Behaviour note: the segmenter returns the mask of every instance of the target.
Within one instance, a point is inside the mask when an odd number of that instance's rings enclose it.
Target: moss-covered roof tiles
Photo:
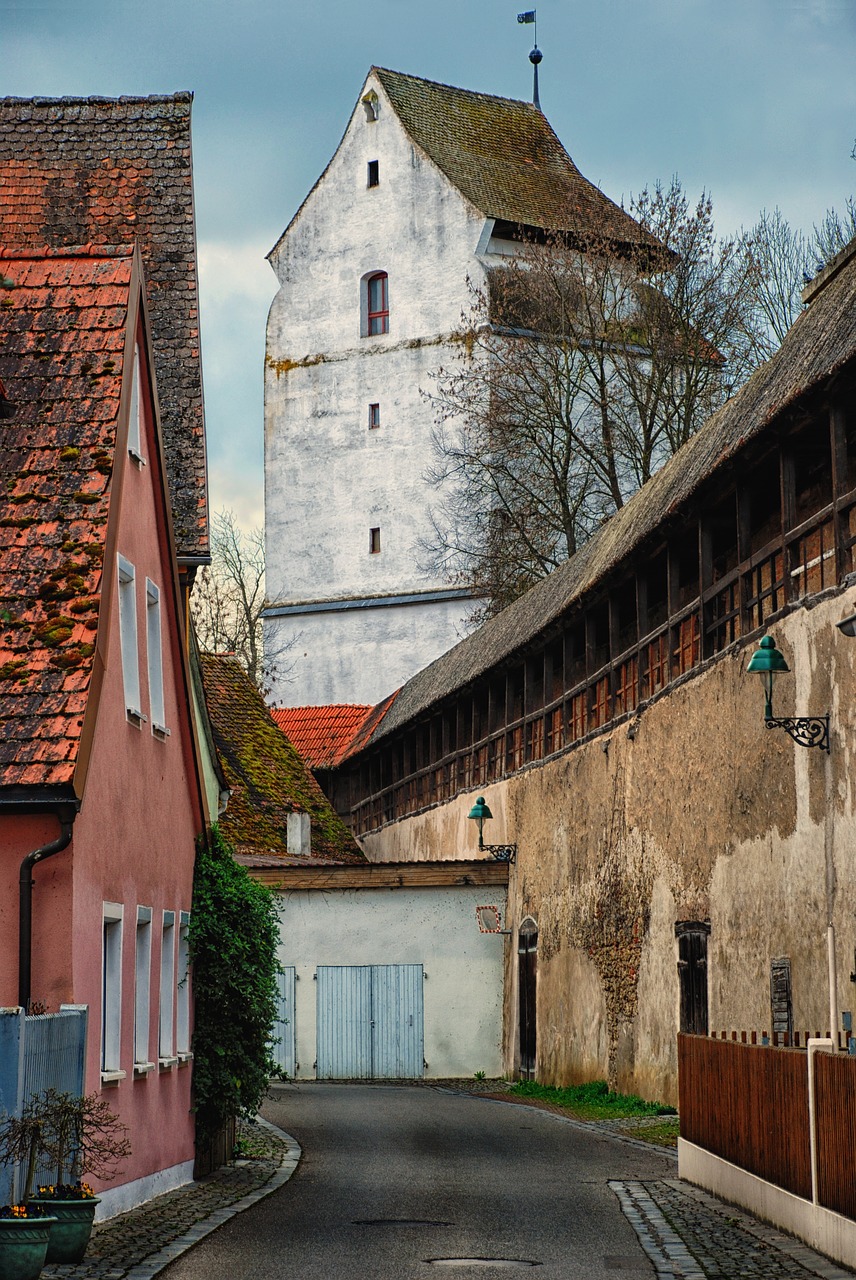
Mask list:
[[[138,244],[143,259],[176,546],[180,558],[208,556],[207,488],[191,150],[191,93],[145,97],[101,98],[0,98],[0,247],[21,250],[50,246]]]
[[[93,666],[121,386],[133,259],[130,248],[109,253],[89,250],[0,255],[0,374],[15,416],[0,420],[0,780],[3,786],[66,786],[73,780]]]
[[[356,841],[332,808],[301,757],[274,722],[263,699],[235,657],[203,654],[201,660],[206,700],[214,734],[214,739],[231,793],[226,811],[220,821],[221,830],[242,861],[277,858],[284,863],[306,861],[288,857],[286,827],[288,814],[297,810],[310,815],[312,858],[322,862],[361,863],[366,860]]]
[[[373,69],[409,136],[476,208],[487,216],[514,224],[571,232],[581,240],[607,237],[621,245],[660,247],[640,225],[580,173],[542,112],[531,103],[474,92],[377,67]]]

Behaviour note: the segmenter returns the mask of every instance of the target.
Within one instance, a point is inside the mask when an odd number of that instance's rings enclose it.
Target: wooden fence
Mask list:
[[[679,1107],[682,1138],[806,1200],[812,1200],[812,1171],[808,1079],[808,1056],[804,1049],[762,1043],[760,1035],[718,1040],[712,1037],[680,1035],[678,1041],[679,1077]],[[817,1204],[856,1220],[856,1055],[820,1052],[814,1055]]]
[[[194,1168],[194,1178],[198,1179],[204,1177],[225,1164],[231,1163],[235,1144],[236,1122],[234,1118],[230,1118],[216,1134],[206,1141],[197,1140]]]

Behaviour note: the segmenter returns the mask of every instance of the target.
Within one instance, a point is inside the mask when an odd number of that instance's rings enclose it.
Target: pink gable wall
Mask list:
[[[120,1067],[126,1078],[104,1087],[103,1094],[130,1129],[133,1153],[117,1181],[129,1182],[193,1160],[190,1062],[134,1076],[135,946],[137,907],[152,908],[148,1061],[158,1063],[158,1019],[163,911],[175,912],[173,943],[176,976],[180,912],[190,912],[195,841],[204,821],[184,679],[171,556],[151,407],[148,401],[144,467],[131,460],[124,445],[116,448],[100,628],[106,628],[105,668],[81,808],[69,848],[34,869],[32,996],[55,1011],[61,1002],[89,1005],[86,1092],[101,1089],[102,933],[103,903],[121,904],[123,911]],[[0,1005],[17,1003],[17,877],[21,860],[30,850],[59,834],[56,819],[39,817],[0,820]],[[135,566],[138,654],[143,725],[134,723],[126,716],[119,629],[116,553]],[[160,589],[164,699],[168,738],[153,734],[147,669],[146,578]]]

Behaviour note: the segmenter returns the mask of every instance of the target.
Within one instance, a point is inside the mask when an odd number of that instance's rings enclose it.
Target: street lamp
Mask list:
[[[493,815],[484,798],[479,797],[467,816],[477,823],[479,834],[478,848],[480,852],[488,852],[495,861],[514,863],[516,859],[517,849],[516,843],[509,843],[498,845],[485,845],[483,838],[483,828],[485,821],[493,819]]]
[[[828,753],[830,749],[829,730],[829,716],[774,717],[772,706],[773,683],[776,676],[790,671],[783,654],[777,649],[771,636],[764,636],[748,664],[747,671],[760,675],[765,695],[765,723],[768,728],[784,728],[797,745],[805,747],[819,747]]]

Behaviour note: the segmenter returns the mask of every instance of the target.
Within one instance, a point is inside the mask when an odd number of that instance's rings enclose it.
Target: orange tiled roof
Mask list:
[[[132,249],[112,251],[66,250],[0,255],[0,375],[15,413],[0,424],[0,785],[64,785],[73,780],[93,662],[129,299],[133,262]]]
[[[250,865],[269,865],[268,859],[302,866],[305,860],[288,856],[286,827],[288,814],[295,811],[309,813],[312,859],[337,864],[362,862],[366,860],[353,836],[335,812],[297,751],[273,723],[261,695],[234,656],[200,655],[206,700],[218,751],[232,796],[219,825],[238,858]]]
[[[325,706],[310,706],[270,709],[275,722],[310,768],[331,768],[337,765],[373,708],[369,705],[333,704]]]
[[[0,246],[22,250],[44,245],[56,248],[87,244],[99,247],[137,242],[144,266],[165,456],[178,556],[205,556],[208,551],[207,490],[191,150],[191,93],[141,97],[0,98]]]

